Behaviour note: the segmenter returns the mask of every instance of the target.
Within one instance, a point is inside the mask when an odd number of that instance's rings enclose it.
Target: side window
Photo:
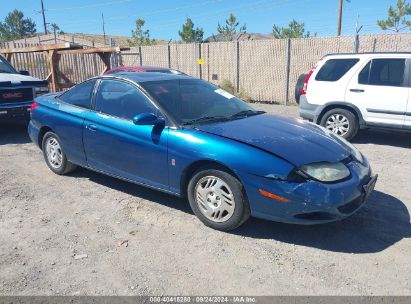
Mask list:
[[[347,59],[331,59],[327,61],[321,68],[316,76],[315,80],[320,81],[328,81],[330,82],[337,81],[343,77],[359,60],[355,58],[349,58]]]
[[[153,106],[145,95],[137,88],[131,84],[122,81],[112,80],[102,80],[96,97],[96,110],[109,115],[130,120],[139,113],[156,113],[157,109]]]
[[[358,83],[361,84],[368,84],[369,82],[369,77],[371,65],[371,61],[370,60],[364,68],[363,68],[359,74],[358,79]]]
[[[405,63],[405,59],[372,59],[368,82],[369,85],[395,86],[401,86],[403,82],[404,78]]]
[[[59,98],[60,99],[64,102],[80,107],[88,109],[90,109],[91,105],[91,100],[96,80],[89,80],[78,85],[69,90],[62,94]]]

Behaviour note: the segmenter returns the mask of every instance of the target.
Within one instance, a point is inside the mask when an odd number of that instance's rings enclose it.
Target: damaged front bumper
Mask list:
[[[310,180],[300,183],[270,179],[253,175],[246,175],[244,184],[250,205],[252,216],[259,218],[281,222],[300,224],[316,224],[335,221],[343,219],[353,214],[361,208],[374,188],[378,176],[372,176],[371,170],[367,161],[363,164],[352,160],[347,166],[351,172],[350,177],[340,182],[327,184],[316,181]],[[259,192],[259,188],[282,197],[286,198],[289,202],[284,202],[262,196]]]

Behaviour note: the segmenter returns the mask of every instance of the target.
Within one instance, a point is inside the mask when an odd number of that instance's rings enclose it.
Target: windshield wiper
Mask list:
[[[223,121],[228,119],[228,117],[224,116],[204,116],[206,117],[201,117],[196,119],[190,120],[186,122],[182,123],[182,125],[190,125],[198,123],[207,122],[219,121]]]
[[[240,118],[252,116],[267,113],[264,111],[248,110],[244,110],[230,116],[229,118]]]

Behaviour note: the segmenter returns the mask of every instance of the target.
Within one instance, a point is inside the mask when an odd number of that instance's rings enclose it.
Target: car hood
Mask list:
[[[349,157],[352,153],[351,149],[347,146],[335,135],[316,125],[296,119],[266,114],[262,114],[232,121],[198,126],[198,130],[234,140],[250,145],[278,156],[297,166],[323,161],[328,162],[337,162]]]
[[[28,84],[31,82],[36,83],[43,82],[47,83],[45,81],[31,76],[22,75],[20,74],[0,73],[0,82],[10,82],[14,85],[19,84]]]

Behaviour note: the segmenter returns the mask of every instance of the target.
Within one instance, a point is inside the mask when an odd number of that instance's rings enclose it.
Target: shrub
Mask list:
[[[236,92],[236,90],[234,86],[231,81],[227,79],[223,79],[219,85],[220,88],[237,97],[245,101],[250,102],[251,100],[251,98],[247,92],[242,89],[241,88],[239,92]]]

